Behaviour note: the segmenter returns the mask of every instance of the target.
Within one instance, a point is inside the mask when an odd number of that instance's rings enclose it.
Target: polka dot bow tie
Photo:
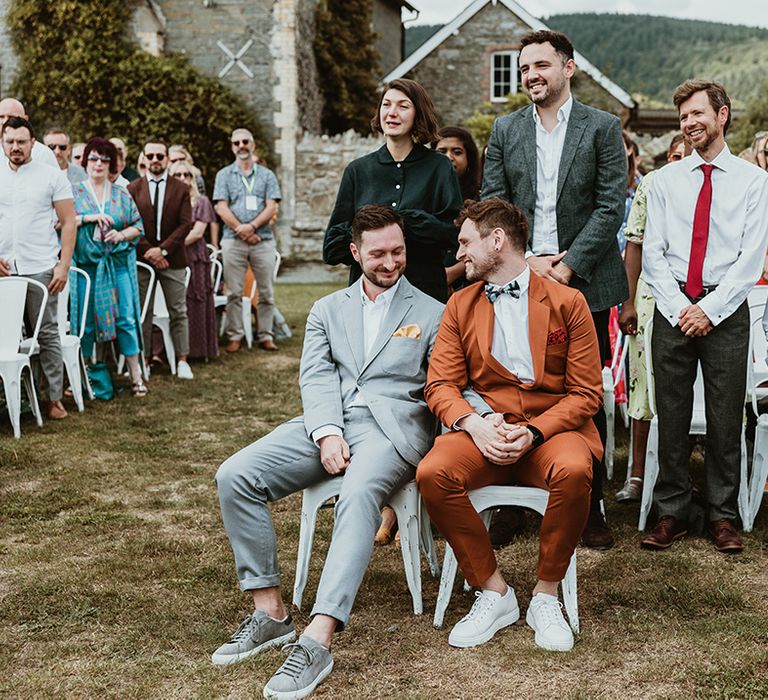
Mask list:
[[[494,285],[489,283],[485,285],[485,293],[489,301],[493,304],[502,294],[508,294],[516,299],[520,297],[520,288],[517,281],[512,281],[503,286]]]

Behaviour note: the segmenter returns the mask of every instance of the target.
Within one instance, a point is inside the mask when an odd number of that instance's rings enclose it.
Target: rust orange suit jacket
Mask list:
[[[491,355],[495,316],[492,305],[485,296],[483,283],[474,284],[452,295],[448,301],[430,360],[425,395],[429,407],[445,426],[451,426],[462,416],[476,411],[461,394],[469,385],[493,411],[504,414],[507,423],[530,424],[538,429],[546,439],[565,431],[575,431],[583,436],[596,460],[602,457],[603,448],[592,418],[602,404],[602,383],[598,344],[593,321],[586,300],[579,291],[531,274],[528,294],[529,336],[534,370],[533,384],[523,384]]]

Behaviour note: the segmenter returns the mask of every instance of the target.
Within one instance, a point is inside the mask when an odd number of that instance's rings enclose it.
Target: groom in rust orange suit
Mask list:
[[[449,299],[430,361],[425,397],[430,409],[450,431],[441,436],[417,468],[417,483],[430,516],[452,548],[468,583],[481,589],[471,610],[450,632],[449,645],[468,648],[488,641],[497,631],[517,621],[520,613],[515,595],[498,568],[487,530],[468,499],[468,491],[493,484],[533,486],[549,490],[548,506],[541,525],[537,581],[526,617],[540,647],[556,651],[570,651],[574,637],[562,614],[557,588],[564,576],[588,516],[593,462],[602,456],[602,444],[591,418],[602,404],[601,367],[596,333],[587,302],[579,291],[531,274],[525,259],[528,230],[526,218],[516,206],[497,198],[469,204],[462,213],[457,259],[465,261],[468,280],[486,282],[465,288]]]

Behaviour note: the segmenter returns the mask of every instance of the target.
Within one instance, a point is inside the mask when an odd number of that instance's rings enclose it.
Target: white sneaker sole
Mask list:
[[[513,610],[502,616],[495,621],[492,626],[483,632],[473,637],[457,638],[453,633],[453,629],[449,637],[448,642],[450,646],[458,648],[468,648],[480,645],[489,641],[497,632],[505,627],[515,624],[520,619],[519,607],[516,606]]]
[[[334,663],[332,658],[330,663],[320,672],[312,684],[302,689],[291,691],[270,691],[266,685],[263,690],[263,697],[268,700],[300,700],[310,695],[323,680],[331,673]]]
[[[572,636],[569,642],[557,643],[543,639],[543,636],[535,626],[533,617],[529,609],[526,615],[526,624],[535,631],[535,636],[534,640],[536,645],[546,650],[550,651],[567,652],[572,650],[574,644]]]
[[[278,647],[296,640],[296,630],[293,631],[280,637],[269,640],[254,648],[246,652],[235,654],[219,654],[215,652],[212,655],[211,660],[214,665],[219,665],[223,666],[235,664],[244,661],[261,652],[274,647]]]

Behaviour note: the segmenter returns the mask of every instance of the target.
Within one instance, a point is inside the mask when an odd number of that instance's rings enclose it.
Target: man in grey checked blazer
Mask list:
[[[305,697],[332,670],[330,643],[334,631],[346,625],[372,551],[374,537],[380,522],[380,510],[396,490],[415,476],[415,466],[431,447],[438,427],[423,398],[429,356],[442,318],[443,305],[411,286],[402,275],[405,268],[405,244],[400,215],[385,206],[371,205],[362,208],[353,219],[351,251],[364,276],[351,286],[317,301],[308,316],[299,379],[304,413],[226,460],[216,475],[223,521],[233,549],[240,589],[252,592],[255,612],[238,628],[231,640],[213,653],[214,664],[236,663],[266,648],[292,640],[296,632],[281,599],[275,535],[267,504],[327,479],[338,478],[341,484],[332,539],[319,584],[312,620],[284,664],[265,686],[265,697]]]
[[[519,59],[523,87],[534,104],[496,119],[488,145],[481,198],[501,197],[521,208],[528,219],[531,232],[527,256],[529,265],[536,274],[579,289],[585,296],[593,316],[603,361],[609,358],[608,321],[611,307],[628,298],[628,285],[616,238],[623,220],[626,194],[627,162],[619,119],[613,115],[584,105],[572,98],[569,84],[575,70],[573,45],[564,34],[545,30],[531,33],[522,38]],[[582,543],[599,548],[612,547],[613,539],[601,513],[603,465],[595,465],[590,516]],[[601,409],[594,420],[605,441],[605,416]]]

